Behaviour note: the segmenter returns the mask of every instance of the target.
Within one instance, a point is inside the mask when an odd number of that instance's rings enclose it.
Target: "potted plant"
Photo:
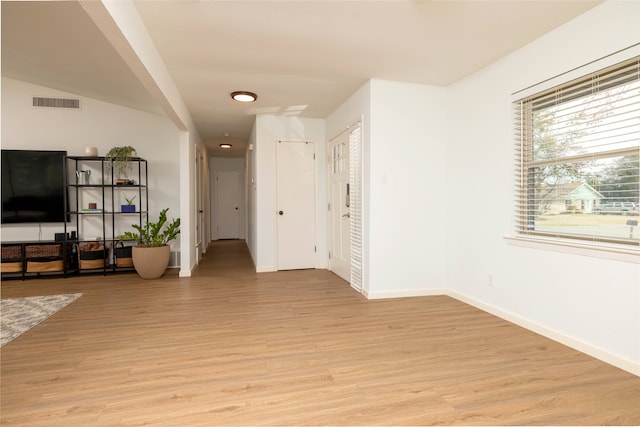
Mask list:
[[[109,172],[113,170],[118,178],[125,177],[126,179],[128,170],[131,168],[131,159],[137,155],[135,148],[128,146],[124,146],[111,148],[105,156],[106,162],[104,167],[107,167]]]
[[[167,215],[168,207],[160,212],[158,222],[152,222],[148,221],[142,226],[135,224],[131,225],[137,232],[128,231],[124,233],[123,238],[135,240],[136,244],[132,249],[132,261],[137,273],[144,279],[155,279],[161,277],[168,266],[170,258],[170,249],[169,242],[175,239],[180,232],[180,218],[173,219],[168,224]]]
[[[136,197],[135,195],[131,198],[127,198],[125,195],[125,199],[127,203],[128,204],[122,204],[121,207],[121,212],[124,213],[135,213],[136,211],[136,205],[134,204],[133,203]]]

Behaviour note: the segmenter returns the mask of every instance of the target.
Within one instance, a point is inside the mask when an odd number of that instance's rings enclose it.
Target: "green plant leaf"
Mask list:
[[[135,240],[137,244],[141,246],[152,247],[164,246],[177,237],[180,232],[180,218],[174,219],[167,225],[167,215],[168,207],[161,211],[157,222],[147,221],[142,227],[138,224],[131,224],[137,233],[128,231],[123,234],[126,238]]]

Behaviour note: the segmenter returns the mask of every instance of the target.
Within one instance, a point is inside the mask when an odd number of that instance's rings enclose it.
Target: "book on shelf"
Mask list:
[[[96,208],[84,208],[83,207],[82,212],[93,212],[97,213],[102,212],[102,209]]]
[[[123,178],[119,178],[115,180],[115,184],[118,185],[134,185],[135,183],[136,182],[132,179]]]

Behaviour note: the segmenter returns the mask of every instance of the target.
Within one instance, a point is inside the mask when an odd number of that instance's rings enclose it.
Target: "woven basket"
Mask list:
[[[29,244],[24,247],[26,261],[26,272],[55,272],[64,270],[64,263],[62,259],[62,244],[35,244],[33,245]]]
[[[99,269],[103,268],[106,264],[105,260],[104,259],[92,260],[84,260],[80,259],[79,262],[79,268],[82,269]]]
[[[94,242],[89,243],[79,247],[78,253],[79,269],[95,269],[104,268],[106,264],[107,254],[104,245]]]
[[[0,272],[3,273],[9,273],[22,272],[23,268],[23,262],[21,261],[5,261],[1,263],[0,264]]]
[[[121,242],[117,242],[114,251],[115,263],[117,267],[133,267],[132,256],[132,246],[126,246]]]
[[[54,244],[50,245],[25,245],[25,258],[30,258],[59,257],[62,256],[62,244]]]
[[[26,272],[46,272],[63,271],[64,267],[63,260],[45,260],[41,261],[37,260],[28,260],[27,265]]]
[[[14,245],[10,246],[2,246],[0,249],[0,258],[4,261],[15,259],[13,260],[22,258],[22,249],[20,245]]]

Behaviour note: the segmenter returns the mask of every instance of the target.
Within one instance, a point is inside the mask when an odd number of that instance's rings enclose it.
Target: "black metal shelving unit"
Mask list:
[[[119,183],[109,159],[104,157],[65,156],[65,201],[67,220],[65,224],[64,234],[74,251],[71,259],[78,259],[78,249],[91,242],[98,242],[104,246],[102,258],[98,258],[97,263],[79,261],[70,268],[78,273],[106,273],[120,271],[132,271],[133,267],[124,267],[116,265],[114,249],[122,232],[131,230],[131,224],[136,223],[142,226],[148,219],[148,166],[146,160],[138,157],[131,158],[129,178],[134,183]],[[122,212],[120,208],[126,197],[131,198],[133,192],[137,200],[135,212]],[[96,203],[96,207],[91,209],[88,203]]]

